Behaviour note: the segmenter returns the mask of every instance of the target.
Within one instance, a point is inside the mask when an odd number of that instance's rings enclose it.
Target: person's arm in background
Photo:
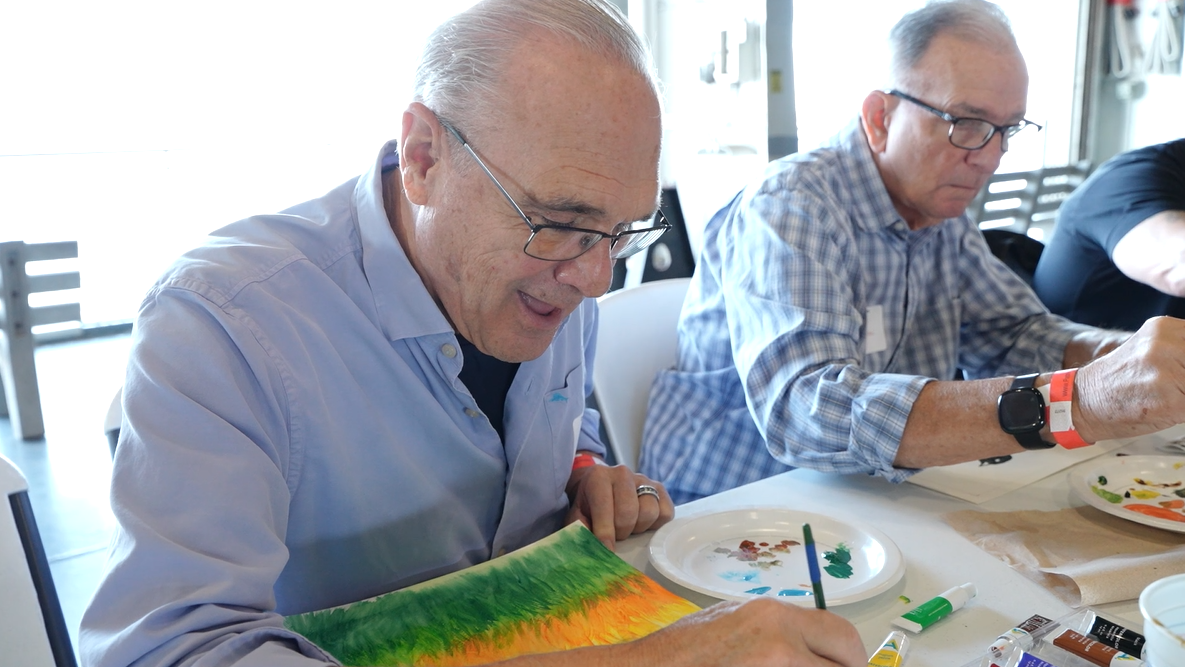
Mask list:
[[[1151,216],[1134,227],[1117,242],[1112,253],[1112,260],[1118,269],[1131,279],[1148,285],[1162,292],[1178,297],[1185,297],[1185,210],[1166,210]],[[1185,191],[1185,182],[1180,187]]]

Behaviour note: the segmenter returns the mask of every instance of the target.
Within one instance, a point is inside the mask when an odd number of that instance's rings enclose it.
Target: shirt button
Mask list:
[[[449,358],[453,358],[456,356],[457,352],[456,348],[450,344],[446,344],[441,347],[442,354]]]
[[[464,412],[468,417],[475,418],[481,416],[481,413],[471,408],[466,408]]]

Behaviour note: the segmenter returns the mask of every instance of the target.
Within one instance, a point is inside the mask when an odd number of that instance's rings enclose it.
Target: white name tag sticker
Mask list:
[[[868,306],[865,317],[865,355],[887,350],[887,343],[884,322],[884,310],[882,305]]]

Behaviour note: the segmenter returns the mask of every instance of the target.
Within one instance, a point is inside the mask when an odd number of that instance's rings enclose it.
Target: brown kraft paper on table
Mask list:
[[[1185,534],[1168,531],[1124,520],[1087,505],[1055,511],[993,512],[966,510],[946,514],[942,517],[954,529],[980,548],[998,558],[1023,575],[1046,588],[1073,608],[1137,598],[1145,586],[1165,576],[1185,572]]]

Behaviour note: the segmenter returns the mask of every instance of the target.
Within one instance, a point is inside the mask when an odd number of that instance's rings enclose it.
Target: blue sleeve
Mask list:
[[[338,664],[328,655],[302,637],[284,629],[282,617],[275,612],[274,585],[288,559],[285,537],[289,503],[287,438],[290,407],[286,400],[284,371],[242,322],[197,294],[185,290],[157,288],[141,308],[124,390],[125,419],[113,471],[111,504],[118,523],[105,576],[83,618],[80,636],[81,661],[90,667],[181,664],[191,667],[301,667]]]

